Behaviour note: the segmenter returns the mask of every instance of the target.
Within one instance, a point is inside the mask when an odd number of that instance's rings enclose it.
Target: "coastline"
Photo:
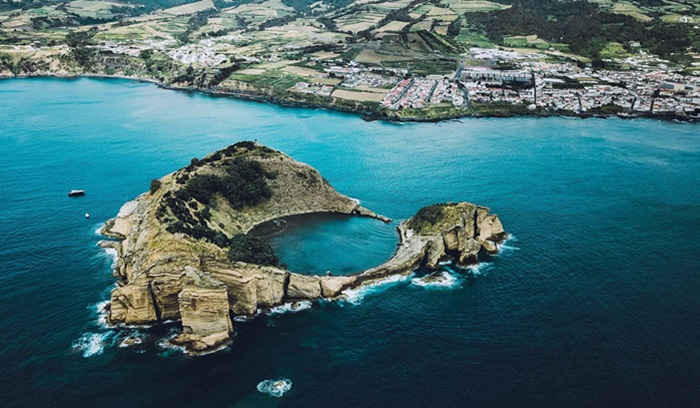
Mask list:
[[[246,101],[276,105],[282,107],[327,110],[355,115],[366,121],[379,121],[391,123],[436,123],[463,119],[536,117],[540,118],[561,117],[585,119],[592,118],[604,119],[615,118],[631,120],[636,119],[648,119],[666,122],[687,123],[700,123],[700,117],[695,117],[665,113],[659,114],[646,112],[626,113],[592,113],[588,112],[580,113],[569,111],[522,111],[491,113],[484,113],[474,112],[462,114],[431,117],[410,116],[406,117],[391,116],[377,110],[356,108],[331,103],[327,104],[294,100],[248,91],[229,89],[218,89],[194,87],[179,87],[151,78],[139,76],[115,75],[92,73],[68,74],[44,72],[36,74],[4,75],[0,74],[0,80],[43,78],[64,79],[68,80],[84,78],[105,79],[118,79],[153,84],[163,89],[191,93],[199,93],[213,97],[230,98]]]

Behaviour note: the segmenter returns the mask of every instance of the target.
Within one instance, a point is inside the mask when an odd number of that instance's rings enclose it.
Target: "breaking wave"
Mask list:
[[[488,271],[490,270],[493,265],[493,263],[489,262],[482,262],[480,263],[464,267],[463,270],[475,276],[482,275],[483,275]]]
[[[520,250],[520,248],[514,245],[519,241],[513,234],[508,234],[505,240],[501,243],[496,245],[500,254],[505,254],[511,252]]]
[[[95,309],[95,311],[98,317],[97,322],[98,326],[103,329],[107,329],[111,327],[108,325],[107,320],[108,313],[106,307],[110,302],[109,300],[105,300],[97,303],[90,307]]]
[[[415,278],[411,279],[411,285],[419,287],[430,288],[454,288],[460,286],[460,278],[457,276],[447,271],[444,271],[440,273],[443,279],[436,281],[429,281],[423,280],[428,276],[421,278]]]
[[[390,285],[408,281],[414,274],[409,275],[395,275],[355,289],[347,289],[341,292],[345,296],[340,302],[341,306],[344,303],[349,303],[355,305],[360,304],[366,295],[384,290]]]
[[[310,309],[312,306],[312,301],[300,301],[298,302],[289,302],[282,305],[276,306],[270,309],[269,315],[274,315],[290,313],[295,313],[301,311]]]
[[[257,390],[262,393],[266,393],[274,397],[280,398],[287,392],[291,389],[292,385],[292,381],[288,379],[282,378],[283,379],[271,380],[265,380],[261,382],[257,385]]]
[[[156,344],[159,349],[166,352],[171,350],[184,351],[185,347],[172,344],[170,341],[180,334],[180,330],[177,328],[171,328],[165,336],[158,340]]]
[[[115,268],[119,259],[117,250],[113,248],[104,248],[104,251],[107,256],[111,258],[112,261],[110,267],[110,271],[113,271]]]
[[[145,334],[135,331],[128,333],[127,337],[122,340],[119,345],[120,348],[127,348],[132,346],[139,345],[143,344],[145,339]]]
[[[82,351],[82,356],[86,358],[102,354],[107,340],[113,334],[110,332],[106,332],[104,333],[85,333],[80,338],[73,342],[72,347],[74,350]]]

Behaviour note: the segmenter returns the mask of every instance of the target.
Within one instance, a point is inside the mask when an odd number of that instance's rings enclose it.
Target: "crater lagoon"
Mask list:
[[[545,118],[470,119],[432,124],[398,124],[362,121],[359,117],[325,111],[290,108],[163,90],[150,84],[121,80],[19,79],[0,81],[0,198],[0,400],[5,407],[146,407],[150,406],[245,407],[383,407],[657,407],[700,406],[700,241],[700,127],[694,125],[642,120]],[[214,354],[194,358],[162,345],[178,324],[114,330],[105,327],[97,311],[113,286],[110,255],[99,248],[97,229],[125,203],[148,189],[149,182],[215,150],[242,140],[255,139],[314,167],[340,192],[360,200],[364,206],[396,220],[393,224],[324,217],[290,227],[270,240],[291,270],[343,274],[364,269],[389,259],[398,240],[395,224],[428,204],[464,200],[489,206],[512,235],[499,255],[488,259],[478,269],[460,270],[446,265],[450,286],[419,286],[411,277],[353,293],[347,301],[322,303],[292,314],[283,309],[237,325],[233,344]],[[279,398],[257,391],[269,379],[282,379]],[[142,338],[142,345],[119,347],[128,334]],[[86,189],[84,198],[68,199],[70,189]]]

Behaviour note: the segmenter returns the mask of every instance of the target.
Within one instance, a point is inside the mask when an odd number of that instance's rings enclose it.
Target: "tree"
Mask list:
[[[153,194],[161,187],[161,183],[158,179],[154,179],[151,181],[150,188],[150,193]]]
[[[233,262],[238,261],[262,265],[278,265],[279,260],[271,246],[258,238],[250,235],[240,233],[233,236],[230,241],[230,245],[228,255],[229,260]]]

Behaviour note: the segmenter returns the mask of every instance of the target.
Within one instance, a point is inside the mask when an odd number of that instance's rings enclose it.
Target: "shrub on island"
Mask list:
[[[260,163],[256,161],[236,158],[227,166],[225,175],[202,174],[191,177],[185,186],[185,190],[198,201],[204,203],[209,203],[215,194],[219,193],[237,210],[247,206],[255,205],[270,198],[272,192],[266,181],[265,173]]]
[[[150,194],[154,194],[161,186],[161,182],[157,179],[153,179],[151,182],[150,187]]]
[[[278,265],[279,260],[271,246],[258,238],[247,234],[237,234],[231,237],[228,255],[229,260],[233,262],[238,261],[262,265]]]

